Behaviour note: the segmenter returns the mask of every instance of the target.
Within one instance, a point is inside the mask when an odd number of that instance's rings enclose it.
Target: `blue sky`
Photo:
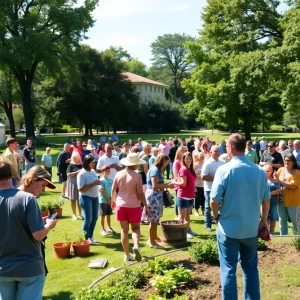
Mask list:
[[[159,36],[164,34],[183,33],[194,37],[198,37],[198,31],[201,27],[201,12],[203,12],[203,8],[206,4],[206,0],[100,0],[99,5],[93,14],[96,21],[95,26],[89,31],[88,35],[89,39],[83,42],[101,51],[106,49],[110,46],[121,46],[128,51],[131,56],[140,60],[148,66],[151,66],[151,51],[150,44]],[[284,9],[281,6],[280,10]]]

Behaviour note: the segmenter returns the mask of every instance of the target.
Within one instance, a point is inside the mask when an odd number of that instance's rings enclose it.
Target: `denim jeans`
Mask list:
[[[0,300],[9,300],[7,299],[16,300],[14,299],[23,300],[42,300],[42,291],[44,286],[45,280],[45,274],[36,276],[28,277],[0,277]]]
[[[86,239],[91,238],[93,237],[93,233],[95,228],[98,217],[99,203],[98,197],[91,197],[83,195],[82,194],[79,198],[79,202],[84,212],[83,232],[85,233],[85,237]]]
[[[257,242],[257,237],[244,239],[235,239],[227,237],[217,229],[217,236],[218,248],[220,263],[220,268],[222,292],[222,300],[237,300],[238,298],[236,275],[236,270],[238,259],[240,262],[243,273],[244,293],[244,300],[259,300],[260,298],[259,278],[258,269]]]
[[[178,209],[177,194],[177,189],[175,189],[175,203],[174,208],[175,206],[175,215],[178,216],[179,214]]]
[[[210,191],[204,191],[205,197],[205,204],[204,219],[204,223],[206,228],[211,228],[212,222],[211,212],[210,203]]]
[[[280,201],[280,202],[278,205],[279,226],[280,230],[280,235],[287,235],[288,233],[288,218],[289,216],[291,220],[293,225],[293,233],[296,234],[297,234],[298,228],[297,224],[296,215],[297,207],[285,207],[284,205],[284,201]]]
[[[25,173],[27,173],[28,172],[30,168],[34,167],[36,165],[35,161],[34,163],[29,162],[28,165],[26,162],[25,165]]]
[[[170,169],[171,171],[170,167],[170,163],[169,162],[165,169],[166,171],[166,175],[167,179],[170,179]]]

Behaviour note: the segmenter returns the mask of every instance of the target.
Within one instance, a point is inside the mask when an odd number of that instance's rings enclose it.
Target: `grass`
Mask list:
[[[63,213],[64,217],[60,219],[55,229],[49,233],[46,243],[46,258],[49,271],[47,277],[43,294],[45,299],[53,299],[57,300],[70,299],[72,293],[83,287],[87,287],[91,282],[100,277],[103,271],[88,269],[87,266],[91,259],[102,257],[109,260],[109,268],[123,266],[123,252],[120,241],[120,235],[102,237],[100,234],[99,220],[95,232],[95,238],[101,242],[101,246],[93,246],[91,249],[91,256],[86,258],[73,257],[69,259],[61,260],[55,259],[53,255],[52,244],[61,240],[65,231],[78,237],[78,231],[81,230],[82,220],[72,221],[70,203],[66,202],[63,208]],[[272,274],[272,282],[267,286],[261,285],[263,289],[262,291],[263,299],[271,299],[267,296],[272,294],[272,299],[284,299],[288,299],[289,291],[285,288],[287,284],[299,286],[299,280],[293,280],[293,278],[300,278],[300,271],[298,267],[291,268],[282,262],[283,277],[279,279],[276,274]],[[53,180],[57,181],[55,162],[57,154],[62,150],[62,144],[67,142],[68,135],[45,135],[44,137],[46,144],[51,144],[53,160]],[[183,131],[176,134],[164,134],[165,137],[173,136],[184,137],[188,138],[189,135],[201,135],[201,137],[208,135],[218,143],[223,138],[227,137],[228,133],[215,132]],[[205,231],[203,221],[203,217],[191,217],[191,226],[193,230],[199,233],[199,236],[191,240],[192,244],[198,242],[210,235],[216,235],[214,231],[210,234]],[[148,226],[141,225],[141,231],[142,235],[140,245],[142,256],[152,256],[166,251],[162,250],[151,249],[146,246]],[[300,133],[259,133],[258,137],[265,135],[267,139],[271,140],[286,139],[284,140],[300,138]],[[152,143],[156,143],[162,135],[150,135],[118,134],[121,143],[131,138],[135,142],[139,136]],[[45,194],[41,195],[40,200],[55,200],[59,198],[61,193],[61,185],[57,183],[57,189],[53,191],[47,190]],[[162,220],[174,219],[174,212],[172,208],[164,209],[164,214]],[[115,216],[112,216],[112,226],[116,232],[120,233],[120,226],[115,220]],[[38,146],[37,151],[39,162],[46,146]],[[267,282],[268,276],[264,276],[264,270],[262,270],[261,280]],[[95,136],[95,140],[99,141],[99,136]],[[276,280],[276,289],[274,286],[274,280]],[[72,135],[72,137],[81,137],[76,135]]]

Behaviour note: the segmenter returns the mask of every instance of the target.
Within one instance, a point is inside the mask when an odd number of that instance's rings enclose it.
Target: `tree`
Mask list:
[[[118,47],[110,46],[109,49],[105,50],[104,53],[107,54],[111,54],[116,60],[120,62],[121,61],[128,61],[132,59],[131,55],[129,54],[127,50],[126,50],[122,47]]]
[[[141,104],[141,110],[139,121],[139,129],[147,130],[150,128],[156,128],[158,132],[175,132],[185,127],[185,121],[186,119],[184,111],[181,105],[165,100],[163,100],[159,97],[153,97],[149,102]]]
[[[100,53],[96,50],[84,45],[83,44],[76,55],[81,58],[77,63],[77,67],[74,71],[78,70],[79,80],[73,80],[63,73],[52,82],[41,85],[40,98],[46,101],[45,109],[47,109],[46,115],[54,116],[59,121],[63,120],[70,125],[79,120],[85,126],[85,135],[92,135],[92,126],[110,125],[115,130],[120,127],[124,127],[132,125],[137,115],[138,105],[138,98],[134,91],[132,84],[121,75],[122,68],[122,64],[109,53]],[[49,118],[48,125],[54,121]]]
[[[24,116],[23,110],[20,108],[15,108],[13,111],[13,116],[15,124],[17,124],[21,130],[22,126],[23,127],[25,121]]]
[[[123,69],[124,71],[133,73],[144,77],[148,77],[147,66],[143,63],[137,59],[134,58],[124,62],[124,66]]]
[[[34,136],[34,114],[32,104],[32,86],[38,66],[43,63],[48,70],[54,70],[60,63],[65,62],[72,63],[71,50],[78,47],[80,41],[85,38],[85,34],[94,23],[91,14],[99,0],[86,0],[82,6],[73,6],[79,1],[59,0],[8,0],[0,2],[0,64],[7,66],[14,75],[19,84],[21,93],[26,127],[26,136]]]
[[[251,1],[247,0],[239,1],[231,0],[227,1],[215,0],[210,0],[202,16],[204,23],[203,29],[200,33],[200,37],[198,41],[188,43],[190,54],[196,66],[192,73],[191,79],[184,80],[183,85],[187,93],[193,93],[195,101],[199,102],[199,118],[207,122],[217,125],[226,125],[230,127],[235,127],[241,123],[245,132],[246,139],[250,139],[252,127],[265,119],[271,122],[282,118],[283,110],[279,107],[281,94],[279,80],[282,74],[279,70],[286,60],[282,54],[284,31],[282,24],[283,16],[276,11],[280,2],[273,0],[268,1],[260,0]],[[275,108],[280,110],[279,116]]]
[[[2,107],[8,119],[10,126],[10,133],[12,137],[15,137],[15,125],[13,113],[13,104],[17,104],[19,101],[19,95],[18,91],[16,87],[16,82],[13,76],[9,70],[5,69],[0,73],[0,107]]]
[[[158,37],[151,45],[153,58],[152,60],[154,66],[160,69],[163,68],[168,68],[172,75],[172,83],[174,90],[174,97],[179,98],[181,94],[181,89],[180,82],[190,70],[193,64],[189,61],[187,59],[188,52],[185,46],[185,42],[194,40],[192,37],[184,34],[167,34]]]

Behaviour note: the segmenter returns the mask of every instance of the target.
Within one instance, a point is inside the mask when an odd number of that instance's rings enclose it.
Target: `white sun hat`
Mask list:
[[[129,153],[126,158],[121,159],[120,163],[125,166],[131,166],[143,164],[146,164],[146,161],[142,160],[138,157],[138,153]]]

